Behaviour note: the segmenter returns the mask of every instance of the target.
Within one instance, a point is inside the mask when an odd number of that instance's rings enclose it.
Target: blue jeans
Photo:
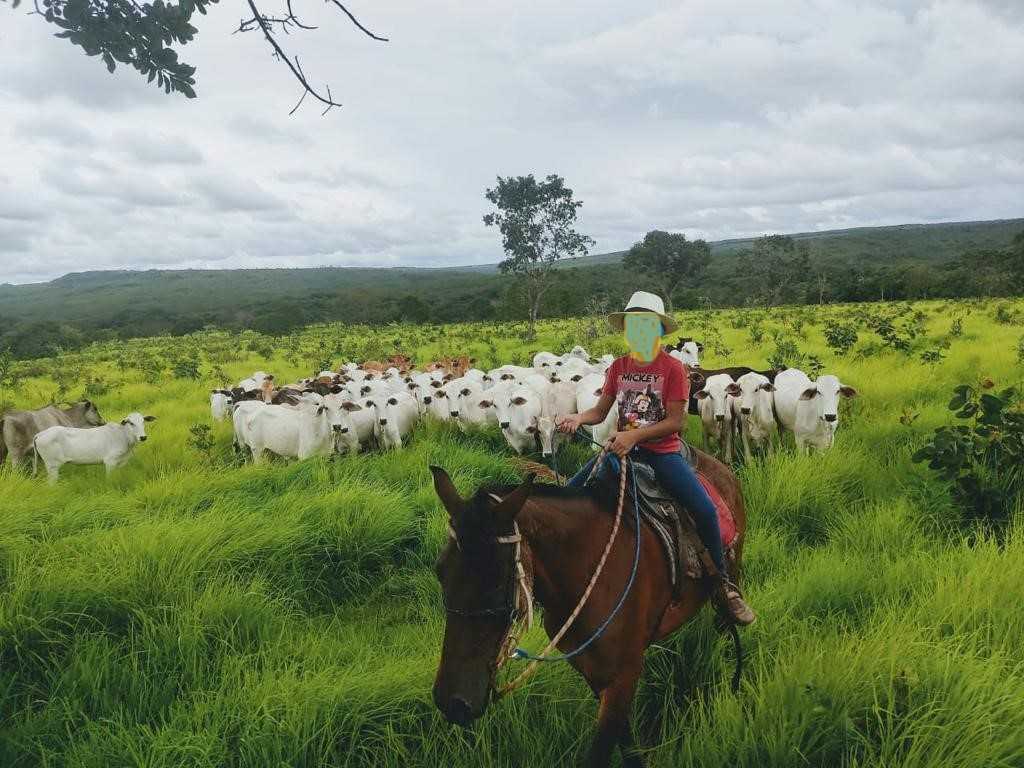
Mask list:
[[[713,502],[699,481],[692,467],[677,453],[656,453],[637,446],[631,453],[631,457],[650,465],[654,470],[657,480],[667,492],[687,509],[693,517],[700,537],[716,566],[722,574],[726,574],[718,516]],[[582,488],[598,456],[594,456],[567,482],[567,486]],[[618,474],[621,465],[617,456],[609,454],[606,460],[614,473]]]

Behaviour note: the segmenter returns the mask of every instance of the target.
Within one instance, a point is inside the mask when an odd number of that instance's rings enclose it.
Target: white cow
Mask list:
[[[547,375],[534,373],[527,376],[520,381],[521,385],[533,389],[542,399],[552,384],[551,378]]]
[[[687,341],[679,349],[671,351],[669,354],[682,362],[690,368],[700,367],[699,359],[700,351],[698,344],[693,341]]]
[[[727,374],[717,374],[707,378],[702,389],[694,394],[698,401],[705,445],[710,449],[712,440],[717,444],[719,457],[728,464],[732,461],[733,451],[733,408],[728,388],[736,382]]]
[[[532,361],[533,368],[538,372],[544,373],[545,369],[554,367],[562,362],[559,356],[547,351],[542,351],[535,354]]]
[[[385,449],[393,448],[398,449],[402,448],[402,440],[410,433],[418,414],[415,400],[411,395],[404,393],[396,393],[384,399],[375,399],[366,401],[373,409],[376,420],[374,426],[374,434],[379,446]]]
[[[210,397],[211,415],[214,421],[222,421],[226,419],[230,412],[230,407],[232,403],[232,397],[230,393],[224,390],[212,390]]]
[[[293,407],[271,405],[253,410],[242,418],[242,443],[251,450],[254,465],[262,463],[264,451],[268,451],[284,458],[306,459],[315,456],[327,456],[334,452],[334,426],[342,424],[340,407],[325,404],[320,406],[304,405]],[[239,415],[236,411],[236,424]]]
[[[533,388],[525,386],[513,388],[507,398],[495,401],[495,407],[500,427],[504,436],[512,448],[519,454],[534,447],[537,430],[537,420],[542,414],[542,398]]]
[[[837,376],[825,375],[812,382],[805,373],[796,369],[789,369],[778,373],[775,382],[775,407],[780,421],[785,428],[793,432],[798,452],[809,452],[811,448],[826,450],[832,446],[838,423],[838,401],[840,396],[851,398],[858,394],[854,388],[841,384]]]
[[[577,412],[582,412],[595,406],[601,396],[605,377],[599,374],[590,374],[579,381],[576,385],[576,402]],[[618,403],[613,403],[604,421],[599,424],[590,426],[591,437],[595,444],[591,444],[594,452],[607,443],[611,435],[616,430],[618,418]]]
[[[146,440],[144,423],[154,421],[155,417],[133,412],[116,424],[109,423],[102,426],[83,428],[60,426],[50,427],[38,433],[34,438],[33,474],[38,470],[38,460],[42,460],[47,471],[49,484],[55,484],[59,478],[60,468],[65,464],[104,464],[108,475],[113,470],[126,462],[137,444]]]
[[[744,454],[748,461],[752,459],[751,445],[757,447],[771,443],[773,435],[778,434],[774,408],[774,386],[764,375],[754,372],[750,372],[739,377],[735,383],[727,387],[727,392],[733,396],[733,419],[742,438]]]
[[[589,362],[590,356],[586,349],[578,345],[572,348],[569,353],[562,356],[563,363],[567,363],[572,359],[577,359],[585,362]]]
[[[576,395],[576,384],[572,382],[558,382],[550,386],[542,399],[542,410],[541,415],[537,420],[537,427],[543,456],[550,456],[555,452],[565,435],[556,428],[557,421],[560,417],[577,412]]]
[[[359,424],[364,423],[370,428],[368,433],[372,435],[372,414],[357,419],[357,415],[364,412],[363,406],[347,398],[342,394],[332,394],[324,397],[325,403],[328,407],[337,409],[337,424],[332,424],[334,435],[334,449],[341,454],[349,453],[354,454],[358,453],[361,445]]]

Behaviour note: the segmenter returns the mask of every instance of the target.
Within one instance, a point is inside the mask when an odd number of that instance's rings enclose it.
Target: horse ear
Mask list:
[[[446,471],[438,466],[430,465],[429,468],[433,476],[435,491],[451,518],[455,518],[460,515],[465,506],[465,502],[461,498]]]
[[[500,502],[493,510],[493,515],[498,522],[504,524],[511,524],[519,512],[532,491],[533,484],[536,474],[530,473],[519,487]]]

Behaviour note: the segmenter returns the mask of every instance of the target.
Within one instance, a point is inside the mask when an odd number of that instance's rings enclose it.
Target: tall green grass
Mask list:
[[[111,344],[65,361],[118,382],[97,404],[109,419],[136,409],[159,416],[131,462],[108,479],[98,467],[67,468],[58,487],[5,469],[0,474],[0,766],[538,766],[574,764],[589,738],[595,708],[588,690],[569,668],[547,667],[523,691],[496,705],[471,733],[451,729],[433,709],[430,696],[444,618],[431,565],[445,538],[445,518],[431,487],[428,463],[447,467],[464,494],[485,480],[511,481],[518,475],[497,432],[462,434],[446,425],[424,425],[403,452],[239,467],[229,451],[229,425],[217,425],[212,457],[186,446],[189,425],[208,421],[207,382],[167,380],[153,386],[113,365]],[[926,433],[949,418],[944,405],[954,384],[987,376],[1009,384],[1022,376],[1013,350],[1021,329],[996,324],[978,303],[939,365],[888,350],[864,356],[867,338],[843,359],[826,350],[819,323],[806,325],[796,343],[861,393],[844,407],[836,447],[825,456],[799,457],[789,448],[740,467],[750,520],[744,583],[761,620],[744,633],[748,673],[738,696],[727,691],[733,653],[705,615],[650,651],[636,706],[636,724],[653,766],[1024,766],[1024,542],[1016,528],[998,543],[962,529],[945,487],[909,458]],[[708,354],[707,365],[767,362],[772,342],[754,345],[732,312],[714,316],[730,355]],[[546,323],[532,346],[502,332],[492,339],[501,356],[558,346],[583,326],[568,321]],[[238,379],[259,367],[287,378],[308,371],[283,352],[267,361],[245,351],[225,366]],[[42,375],[3,395],[19,405],[34,405],[53,385]],[[949,329],[949,305],[927,304],[926,345]],[[487,326],[457,328],[471,354],[489,355]],[[453,344],[428,332],[416,344],[421,356]],[[347,329],[317,328],[294,341],[299,346]],[[563,455],[563,470],[580,464],[587,451],[576,445]],[[605,336],[586,342],[594,354],[614,347],[617,340]],[[178,341],[132,342],[165,351]],[[536,647],[543,637],[536,628],[524,643]],[[768,325],[781,330],[788,316],[781,312]],[[822,310],[840,317],[853,309]],[[687,330],[702,319],[688,314]]]

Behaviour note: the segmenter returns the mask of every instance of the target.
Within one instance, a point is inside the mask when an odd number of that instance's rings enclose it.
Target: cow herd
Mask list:
[[[599,398],[612,355],[593,358],[578,345],[566,353],[537,352],[529,365],[506,364],[486,371],[474,367],[472,357],[442,357],[417,370],[406,356],[396,355],[383,362],[350,363],[288,385],[279,385],[274,376],[259,370],[230,389],[212,390],[209,410],[214,421],[231,421],[235,449],[258,464],[269,454],[295,459],[353,453],[372,448],[400,449],[417,423],[426,419],[454,423],[462,430],[491,425],[498,427],[510,447],[519,454],[538,450],[548,458],[568,436],[557,429],[558,418],[592,408]],[[799,451],[830,449],[838,424],[838,398],[855,396],[856,391],[829,374],[813,380],[797,369],[758,371],[742,366],[707,371],[700,366],[701,344],[684,338],[666,350],[686,365],[691,383],[689,412],[700,417],[706,446],[730,463],[739,444],[747,458],[791,431]],[[34,411],[9,411],[0,420],[0,464],[9,453],[13,466],[30,459],[45,466],[51,483],[56,481],[63,464],[104,464],[108,472],[126,462],[136,445],[146,439],[145,424],[154,418],[133,412],[116,424],[105,424],[93,403],[84,401],[68,408],[48,407]],[[619,413],[614,405],[603,423],[590,427],[595,444],[604,444],[615,429]]]
[[[258,371],[232,389],[211,392],[211,414],[215,420],[232,419],[235,448],[260,463],[265,452],[293,458],[356,452],[371,448],[399,449],[417,422],[426,419],[455,423],[460,429],[496,425],[511,448],[519,454],[538,450],[548,458],[567,436],[556,428],[559,417],[586,410],[598,402],[612,355],[593,358],[578,345],[563,355],[545,351],[535,353],[530,365],[507,364],[486,371],[474,367],[471,357],[443,358],[416,370],[407,357],[397,356],[386,362],[346,363],[337,371],[324,371],[312,378],[278,388],[271,375]],[[742,366],[709,371],[700,367],[701,344],[687,337],[665,349],[687,366],[691,384],[690,412],[701,419],[705,445],[713,448],[724,461],[731,462],[738,443],[749,460],[755,449],[768,447],[789,430],[799,450],[831,448],[838,422],[838,398],[857,394],[834,376],[822,376],[814,381],[797,369],[758,371]],[[594,444],[603,444],[615,429],[619,413],[614,405],[604,422],[591,428]]]

